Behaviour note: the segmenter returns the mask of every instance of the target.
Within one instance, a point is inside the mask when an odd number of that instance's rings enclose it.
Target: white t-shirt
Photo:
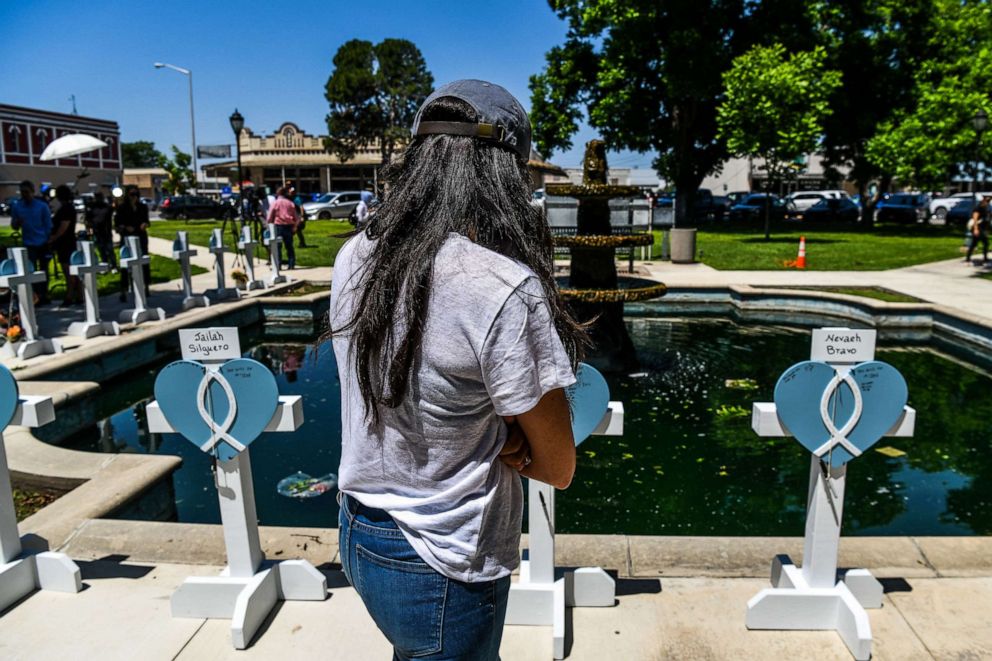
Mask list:
[[[436,257],[422,344],[404,401],[394,409],[379,407],[383,422],[377,430],[367,422],[347,336],[335,336],[333,343],[341,383],[342,411],[342,455],[338,488],[367,506],[387,510],[421,559],[449,578],[470,582],[488,581],[507,575],[517,566],[523,500],[519,474],[497,459],[508,431],[502,417],[531,411],[545,393],[576,381],[567,355],[558,336],[540,283],[529,267],[452,233]],[[330,310],[332,329],[348,322],[361,294],[355,289],[372,244],[363,232],[344,244],[335,261]]]

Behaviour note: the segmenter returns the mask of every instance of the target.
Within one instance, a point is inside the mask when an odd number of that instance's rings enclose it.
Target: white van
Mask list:
[[[806,210],[823,199],[849,199],[849,195],[844,190],[821,190],[819,191],[796,191],[790,194],[787,198],[796,211],[802,212]]]

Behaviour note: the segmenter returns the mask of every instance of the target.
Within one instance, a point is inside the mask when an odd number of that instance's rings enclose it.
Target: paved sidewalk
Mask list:
[[[384,660],[390,658],[390,648],[339,571],[326,569],[331,598],[323,602],[286,602],[278,606],[249,650],[237,652],[231,647],[229,625],[226,620],[173,619],[169,611],[169,596],[187,575],[215,575],[219,567],[166,564],[126,564],[109,561],[82,562],[85,590],[75,595],[38,591],[0,617],[0,657],[8,660],[57,661],[83,659],[156,661],[160,660],[275,659]],[[768,582],[756,579],[700,578],[620,579],[617,607],[574,609],[572,619],[574,642],[569,658],[574,661],[798,659],[808,661],[852,658],[834,632],[747,631],[744,625],[745,603]],[[992,577],[918,578],[890,580],[883,607],[869,612],[875,640],[874,660],[910,661],[918,659],[982,659],[992,657],[992,628],[988,624],[988,604],[992,603]],[[550,627],[507,626],[500,655],[507,661],[551,661]]]
[[[955,308],[980,317],[992,321],[992,280],[983,279],[978,275],[990,272],[983,267],[969,266],[961,258],[884,271],[824,271],[802,270],[750,271],[719,271],[703,264],[679,265],[668,262],[636,263],[652,277],[662,281],[671,287],[698,287],[735,285],[809,287],[837,286],[852,287],[881,287],[918,298],[925,301]]]

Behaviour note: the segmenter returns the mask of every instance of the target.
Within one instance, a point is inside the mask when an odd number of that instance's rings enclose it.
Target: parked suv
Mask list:
[[[819,202],[824,199],[849,199],[848,194],[842,190],[822,190],[820,191],[797,191],[790,194],[787,199],[795,211],[802,213]]]
[[[193,218],[219,218],[222,214],[222,209],[220,204],[210,198],[203,196],[182,195],[178,196],[168,196],[163,199],[159,208],[161,219],[176,219],[187,220]]]
[[[890,196],[876,212],[876,222],[882,222],[915,223],[925,221],[929,214],[929,197],[922,193],[898,193]]]
[[[361,192],[355,191],[325,193],[315,201],[302,204],[304,219],[344,219],[348,218],[357,205],[361,198]]]

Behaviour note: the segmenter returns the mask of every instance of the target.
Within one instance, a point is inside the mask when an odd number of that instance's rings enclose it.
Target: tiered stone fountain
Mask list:
[[[628,372],[637,368],[637,356],[623,320],[624,303],[660,297],[668,290],[664,284],[649,280],[617,275],[615,248],[651,245],[654,237],[649,233],[631,234],[614,234],[610,219],[609,199],[640,197],[643,193],[638,187],[609,185],[605,145],[600,139],[587,142],[583,165],[583,185],[547,184],[546,194],[577,198],[578,202],[577,230],[574,236],[555,236],[555,245],[570,248],[570,272],[560,291],[580,321],[594,320],[590,330],[594,348],[586,360],[601,370],[612,372]]]

